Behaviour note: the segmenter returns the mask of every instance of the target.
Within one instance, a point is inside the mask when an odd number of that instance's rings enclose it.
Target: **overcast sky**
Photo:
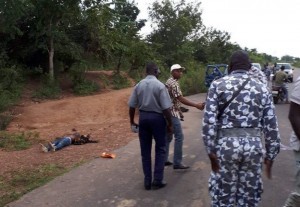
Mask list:
[[[200,8],[202,11],[202,18],[205,26],[228,32],[231,36],[231,42],[239,44],[242,48],[246,47],[250,49],[256,48],[259,53],[266,53],[273,56],[280,57],[287,55],[296,57],[300,57],[300,45],[299,41],[300,37],[300,31],[299,27],[300,23],[300,0],[197,0],[202,2]],[[141,12],[138,18],[144,19],[142,18],[148,19],[148,12],[147,7],[155,0],[135,0],[136,3]],[[146,27],[142,30],[142,33],[149,33],[151,30],[149,22]],[[185,0],[188,2],[192,2],[192,0]]]

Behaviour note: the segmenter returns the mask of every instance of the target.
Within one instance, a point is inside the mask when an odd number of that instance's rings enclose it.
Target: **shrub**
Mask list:
[[[33,98],[34,97],[42,99],[54,99],[59,98],[60,94],[61,94],[61,90],[59,86],[59,84],[57,80],[52,78],[47,74],[43,75],[42,74],[41,83],[41,87],[33,94]]]
[[[10,67],[0,68],[0,112],[2,112],[6,110],[20,98],[22,85],[24,80],[22,77],[20,68],[16,66],[12,66]]]
[[[11,121],[13,117],[10,115],[0,114],[0,130],[5,130],[7,126],[8,126]]]
[[[90,95],[100,90],[100,87],[96,82],[89,80],[86,79],[85,74],[87,68],[85,64],[83,63],[77,63],[72,67],[70,71],[70,75],[72,80],[73,86],[73,90],[76,95]]]
[[[89,95],[94,93],[100,90],[100,87],[96,82],[84,79],[85,80],[79,81],[81,82],[74,83],[74,87],[73,90],[76,95]]]
[[[130,83],[127,77],[125,77],[118,73],[115,73],[112,78],[114,79],[112,79],[113,81],[114,89],[120,89],[130,87]]]

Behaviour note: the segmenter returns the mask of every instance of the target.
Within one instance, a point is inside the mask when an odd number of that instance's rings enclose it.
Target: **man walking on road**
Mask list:
[[[277,120],[271,94],[268,91],[267,86],[256,79],[251,77],[249,70],[251,66],[248,55],[245,51],[236,51],[231,57],[229,67],[229,75],[221,78],[212,82],[208,92],[203,120],[203,139],[211,164],[212,171],[209,181],[209,190],[212,200],[212,207],[243,207],[247,206],[256,207],[261,198],[262,188],[262,181],[263,147],[261,139],[261,132],[264,132],[266,151],[264,161],[266,168],[266,176],[271,179],[271,170],[272,164],[280,149],[280,137],[279,137]]]
[[[181,103],[186,105],[195,107],[200,110],[203,110],[204,106],[204,103],[195,103],[190,101],[184,97],[181,91],[178,81],[181,78],[183,70],[186,69],[177,64],[171,65],[171,77],[167,80],[166,85],[168,89],[173,105],[171,109],[172,116],[173,130],[175,139],[174,144],[174,155],[173,159],[174,163],[170,162],[168,159],[169,150],[169,146],[173,136],[168,133],[167,142],[167,150],[165,162],[165,165],[173,165],[173,169],[187,169],[190,167],[183,164],[182,161],[183,152],[182,152],[184,136],[181,125],[181,114],[180,107]]]
[[[149,63],[146,67],[147,76],[135,86],[128,103],[129,109],[130,122],[132,129],[138,129],[141,151],[143,171],[144,173],[144,186],[146,190],[157,189],[165,187],[166,183],[163,179],[164,177],[164,164],[166,153],[166,142],[165,138],[168,130],[168,134],[172,132],[172,125],[170,108],[172,105],[166,86],[157,79],[159,72],[157,65],[153,63]],[[151,160],[152,138],[155,140],[155,160],[153,182],[152,181],[152,164]],[[139,126],[134,122],[135,108],[138,108],[140,113],[139,120]]]
[[[299,207],[300,205],[300,76],[295,83],[295,86],[293,90],[290,98],[291,102],[289,114],[289,119],[291,124],[294,131],[291,136],[291,147],[293,148],[296,161],[297,172],[296,175],[296,191],[290,194],[284,206],[285,207]]]

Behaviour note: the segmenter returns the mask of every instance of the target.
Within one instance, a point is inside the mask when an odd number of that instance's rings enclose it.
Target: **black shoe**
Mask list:
[[[184,107],[180,107],[180,110],[183,112],[188,112],[190,110]]]
[[[175,165],[174,164],[173,169],[187,169],[191,167],[185,165],[181,164],[182,165]]]
[[[151,181],[144,181],[144,186],[145,190],[151,190]]]
[[[164,165],[167,166],[173,165],[173,163],[169,161],[166,161]]]
[[[152,189],[155,190],[165,187],[167,184],[165,181],[153,181],[152,185]]]
[[[145,190],[151,190],[151,183],[149,184],[144,183],[146,184],[144,184]]]

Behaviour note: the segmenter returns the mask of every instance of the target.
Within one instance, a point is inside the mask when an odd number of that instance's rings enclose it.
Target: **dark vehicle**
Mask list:
[[[284,93],[281,86],[277,86],[273,85],[272,88],[272,92],[273,100],[274,104],[276,104],[280,101],[284,101],[285,97],[284,99]]]
[[[227,75],[227,71],[228,65],[226,64],[217,64],[213,65],[207,65],[205,75],[205,85],[208,89],[213,81],[222,77],[226,75]]]

